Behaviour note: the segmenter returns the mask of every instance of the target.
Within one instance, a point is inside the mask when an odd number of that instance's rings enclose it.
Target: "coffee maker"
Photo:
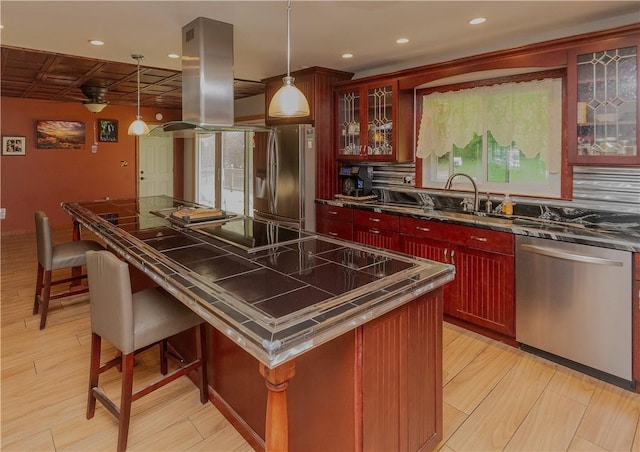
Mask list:
[[[372,192],[372,184],[373,168],[370,166],[346,165],[339,168],[339,176],[342,195],[356,197],[369,196]]]

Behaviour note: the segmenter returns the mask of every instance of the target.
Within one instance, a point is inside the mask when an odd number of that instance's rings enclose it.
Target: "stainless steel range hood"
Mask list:
[[[174,137],[190,137],[199,132],[211,132],[235,130],[269,130],[258,126],[240,126],[234,125],[233,25],[203,17],[199,17],[182,28],[182,121],[174,121],[163,124],[153,129],[149,135],[171,132]]]

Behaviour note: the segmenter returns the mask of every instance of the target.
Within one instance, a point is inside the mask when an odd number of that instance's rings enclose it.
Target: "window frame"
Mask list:
[[[417,134],[422,118],[422,97],[435,92],[443,93],[448,92],[507,83],[525,82],[550,78],[561,79],[562,88],[561,111],[562,115],[561,136],[561,154],[560,158],[561,166],[559,176],[560,191],[559,196],[553,195],[530,195],[537,198],[564,199],[571,199],[571,192],[572,178],[571,169],[568,164],[567,141],[567,69],[564,67],[556,69],[523,73],[507,76],[477,80],[473,81],[420,88],[415,90],[415,114],[414,147],[417,148]],[[415,161],[415,187],[421,189],[440,189],[444,187],[425,186],[423,178],[423,159],[416,156]],[[489,190],[493,193],[514,193],[507,188],[509,184],[503,184],[504,190],[491,186],[480,190],[484,191]],[[518,196],[528,196],[519,192]],[[483,155],[483,160],[487,157]]]

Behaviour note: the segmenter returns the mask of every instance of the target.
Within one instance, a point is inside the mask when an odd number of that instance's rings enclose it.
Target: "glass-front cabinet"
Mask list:
[[[638,149],[638,92],[639,88],[638,65],[638,50],[640,46],[640,38],[630,37],[590,44],[571,50],[568,56],[568,77],[569,163],[585,165],[596,164],[640,164],[640,155]]]
[[[370,160],[393,161],[397,160],[397,153],[395,140],[396,132],[394,128],[397,113],[396,102],[397,81],[372,85],[351,85],[337,89],[336,94],[337,116],[337,150],[338,158],[342,160]]]

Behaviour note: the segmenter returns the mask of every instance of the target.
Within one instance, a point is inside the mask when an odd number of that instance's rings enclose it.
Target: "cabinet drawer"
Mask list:
[[[353,227],[351,223],[339,221],[325,219],[320,217],[317,221],[317,232],[321,234],[325,234],[329,236],[346,240],[353,240]]]
[[[403,234],[421,238],[427,238],[444,241],[453,244],[462,245],[467,247],[511,255],[514,255],[514,239],[513,234],[506,232],[495,231],[487,229],[457,225],[434,221],[416,219],[403,217],[400,222],[400,232]]]
[[[447,241],[450,241],[448,232],[452,225],[446,223],[403,217],[400,220],[399,225],[400,233],[409,236],[420,238],[424,238]]]
[[[335,221],[339,221],[351,223],[353,222],[353,209],[349,208],[322,204],[318,204],[316,207],[316,215],[318,219],[323,219]]]
[[[514,255],[514,237],[512,233],[496,231],[486,229],[460,226],[456,226],[466,231],[462,233],[465,238],[465,245],[472,248],[500,253],[510,255]]]
[[[373,228],[380,230],[395,232],[399,231],[399,216],[390,214],[379,213],[367,211],[357,210],[354,213],[354,225],[364,228]]]

